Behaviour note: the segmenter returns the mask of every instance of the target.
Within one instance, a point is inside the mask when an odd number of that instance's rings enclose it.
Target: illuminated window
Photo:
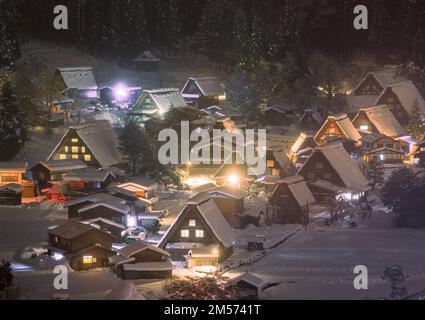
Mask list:
[[[79,159],[79,155],[77,154],[72,154],[72,159]]]
[[[361,125],[360,128],[360,130],[365,130],[365,131],[369,129],[368,125]]]
[[[189,230],[185,229],[183,230],[181,230],[181,237],[184,238],[188,238],[189,236]]]
[[[56,236],[55,235],[53,239],[54,243],[58,243],[58,237]]]
[[[82,146],[81,148],[81,152],[84,153],[86,152],[86,150],[85,146]]]
[[[93,256],[83,256],[83,263],[86,264],[92,264],[94,261]]]
[[[74,153],[78,153],[79,152],[78,148],[79,150],[78,146],[73,146],[71,149],[73,154]]]
[[[274,167],[274,160],[267,160],[267,167],[272,168]]]
[[[204,236],[204,230],[196,230],[196,237],[199,238],[203,238]]]
[[[335,128],[329,128],[329,134],[335,134],[336,132]]]
[[[190,219],[189,222],[189,226],[194,227],[196,226],[196,220],[192,219]]]
[[[71,141],[73,143],[78,143],[78,138],[72,138]]]
[[[60,160],[65,160],[67,158],[66,154],[60,154],[59,157]]]
[[[91,161],[91,155],[89,154],[85,154],[84,157],[84,161]]]
[[[65,145],[64,150],[67,154],[69,152],[69,148],[70,147],[66,146]]]

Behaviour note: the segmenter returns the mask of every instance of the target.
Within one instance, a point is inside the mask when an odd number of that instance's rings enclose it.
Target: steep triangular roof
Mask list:
[[[305,206],[309,204],[312,204],[316,202],[314,197],[308,187],[302,176],[293,176],[282,179],[278,181],[278,185],[271,196],[271,199],[276,191],[278,193],[279,185],[282,184],[286,185],[294,198],[300,206]]]
[[[47,160],[52,160],[53,155],[57,152],[61,145],[63,140],[68,134],[73,129],[75,132],[85,144],[99,163],[101,167],[107,167],[122,164],[124,161],[122,156],[118,149],[119,143],[118,136],[107,120],[98,120],[69,127],[58,144],[49,156]]]
[[[379,133],[383,134],[389,137],[395,137],[403,135],[404,131],[400,124],[389,109],[387,105],[378,105],[376,106],[360,109],[358,113],[353,120],[353,124],[361,113],[364,113],[369,120],[375,127]]]
[[[220,84],[217,78],[213,77],[190,77],[184,86],[181,92],[184,93],[186,88],[190,83],[194,83],[201,93],[202,95],[207,97],[210,96],[217,96],[224,95],[225,91],[223,87]]]
[[[351,140],[358,142],[361,138],[361,136],[357,129],[354,126],[350,119],[349,119],[347,114],[343,113],[342,114],[334,115],[330,115],[324,123],[317,133],[314,138],[317,142],[317,139],[320,134],[323,130],[328,124],[329,120],[335,120],[336,124],[343,133],[345,137]]]
[[[235,240],[235,235],[232,229],[215,203],[213,199],[203,193],[199,193],[195,198],[194,196],[180,212],[173,224],[164,235],[158,245],[159,248],[164,248],[168,240],[174,232],[176,232],[183,220],[189,213],[189,207],[194,206],[199,214],[207,224],[218,241],[222,243],[224,247],[228,248],[232,246]]]
[[[93,72],[91,67],[68,67],[66,68],[58,68],[57,70],[63,80],[65,84],[68,89],[77,89],[82,90],[93,89],[97,89],[97,86]]]

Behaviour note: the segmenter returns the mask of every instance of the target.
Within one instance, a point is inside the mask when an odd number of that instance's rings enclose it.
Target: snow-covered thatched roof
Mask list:
[[[360,109],[365,107],[374,105],[376,102],[379,96],[377,95],[357,95],[351,94],[346,96],[346,100],[348,108],[347,112],[356,112]]]
[[[363,83],[368,77],[373,77],[379,84],[383,89],[387,86],[404,81],[407,79],[396,72],[398,71],[396,70],[385,69],[385,70],[376,71],[367,73],[364,77],[352,91],[356,91]]]
[[[347,114],[343,113],[336,115],[330,115],[322,126],[317,133],[315,137],[315,140],[317,140],[319,136],[327,125],[330,120],[334,120],[336,124],[342,132],[346,138],[357,142],[361,139],[361,136],[357,129],[354,126],[350,119],[349,119]]]
[[[97,86],[93,72],[91,67],[70,67],[68,68],[59,68],[57,69],[63,80],[65,84],[68,89],[75,89],[84,90],[91,89],[96,90]]]
[[[186,89],[189,84],[194,83],[199,90],[203,96],[208,97],[219,96],[224,95],[225,91],[223,86],[219,83],[218,79],[214,77],[190,77],[184,86],[181,93],[185,94]]]
[[[91,167],[86,167],[88,168],[81,169],[71,170],[66,173],[63,177],[63,180],[68,181],[74,181],[97,182],[102,182],[106,181],[109,176],[115,177],[115,174],[110,170],[108,168],[104,169],[98,169]]]
[[[161,254],[169,257],[170,255],[168,252],[157,247],[152,246],[140,241],[137,241],[120,249],[118,252],[119,255],[128,259],[137,254],[143,251],[147,250],[151,250]]]
[[[293,176],[291,177],[287,177],[278,181],[279,184],[285,184],[294,197],[297,202],[301,206],[303,206],[314,203],[316,202],[314,197],[308,187],[302,176]]]
[[[303,170],[309,166],[310,161],[315,161],[316,155],[320,153],[326,158],[328,162],[334,169],[346,187],[356,191],[363,191],[368,189],[368,182],[360,170],[357,164],[349,155],[341,142],[332,142],[315,148],[312,154],[300,169],[299,174],[302,174]]]
[[[419,109],[422,115],[425,115],[425,101],[415,85],[412,81],[403,81],[405,82],[400,82],[396,84],[391,85],[387,87],[378,99],[376,103],[379,103],[384,94],[385,94],[386,90],[391,89],[398,98],[401,104],[408,114],[411,115],[412,113],[413,106],[417,100]]]
[[[293,156],[293,155],[297,154],[298,151],[303,149],[311,145],[315,146],[317,145],[312,135],[309,135],[303,132],[301,132],[297,139],[291,147],[289,151],[289,156]]]
[[[205,221],[218,241],[222,243],[224,247],[228,248],[232,246],[235,240],[235,235],[232,229],[215,203],[213,199],[210,198],[208,194],[200,193],[189,200],[179,214],[173,225],[166,232],[157,246],[161,248],[165,247],[168,240],[174,233],[179,230],[178,228],[184,219],[190,212],[190,206],[194,206],[200,215]]]
[[[144,90],[142,94],[139,98],[135,105],[136,106],[143,101],[148,95],[152,100],[157,109],[153,109],[153,112],[158,112],[161,114],[168,112],[172,108],[188,107],[183,98],[182,94],[180,93],[179,89],[173,88],[161,88],[163,89]]]
[[[38,163],[48,169],[51,173],[64,171],[71,170],[82,169],[87,168],[87,165],[82,161],[78,159],[68,159],[64,160],[55,160],[41,161]]]
[[[377,106],[361,109],[360,108],[359,112],[353,120],[353,123],[355,123],[356,119],[363,113],[375,127],[379,133],[383,134],[389,137],[393,137],[402,136],[404,131],[400,124],[394,116],[390,110],[387,105],[377,105]]]
[[[207,193],[214,197],[221,196],[227,197],[238,200],[243,199],[248,195],[243,191],[228,187],[220,187],[207,191]]]
[[[72,130],[78,135],[102,167],[108,167],[124,163],[123,157],[118,149],[119,143],[118,136],[107,120],[99,120],[68,127],[70,128],[68,130],[64,135],[47,160],[51,160],[61,146],[64,138],[68,135],[69,131]]]

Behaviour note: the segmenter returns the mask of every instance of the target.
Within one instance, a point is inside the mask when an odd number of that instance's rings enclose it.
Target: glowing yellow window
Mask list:
[[[84,153],[86,152],[86,150],[85,146],[82,146],[81,148],[81,152]]]
[[[274,167],[274,160],[267,160],[267,167],[272,168]]]
[[[59,157],[60,160],[65,160],[67,158],[66,154],[60,154]]]
[[[83,256],[83,263],[86,264],[92,264],[93,262],[93,256]]]
[[[71,141],[73,143],[78,143],[78,138],[72,138]]]
[[[69,147],[67,146],[64,147],[64,152],[68,153],[69,151]]]
[[[184,238],[188,238],[189,236],[189,230],[185,229],[186,230],[181,230],[181,237]]]
[[[84,157],[84,161],[91,161],[91,155],[89,154],[85,154]]]
[[[79,152],[78,148],[79,150],[78,146],[73,146],[71,149],[73,154],[74,153],[78,153]]]
[[[77,154],[72,154],[72,159],[79,159],[79,155]]]

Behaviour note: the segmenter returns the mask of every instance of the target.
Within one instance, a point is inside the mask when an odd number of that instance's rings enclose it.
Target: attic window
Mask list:
[[[189,226],[191,227],[195,227],[196,225],[196,220],[192,219],[190,219],[189,222]]]
[[[72,138],[71,141],[73,143],[78,143],[78,138]]]
[[[319,169],[323,169],[324,166],[322,162],[316,162],[316,168]]]
[[[181,230],[181,237],[184,238],[188,238],[189,236],[189,230],[185,229]]]
[[[335,128],[329,128],[329,134],[335,134],[336,132]]]
[[[197,238],[203,238],[204,236],[204,230],[196,230],[196,235],[195,233],[196,237]]]

